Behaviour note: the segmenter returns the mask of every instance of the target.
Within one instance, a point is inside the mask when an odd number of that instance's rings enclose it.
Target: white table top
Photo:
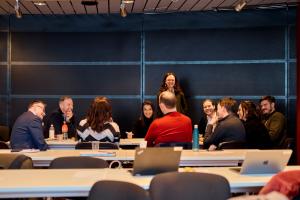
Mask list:
[[[127,169],[59,169],[55,170],[45,169],[34,169],[32,170],[0,170],[0,198],[40,197],[44,197],[48,196],[57,197],[87,196],[90,189],[95,182],[101,180],[114,180],[130,182],[138,185],[148,190],[152,176],[139,176],[135,177],[130,174]],[[259,175],[241,175],[227,167],[206,167],[204,168],[194,168],[196,172],[211,173],[221,175],[227,178],[230,184],[231,192],[256,192],[269,181],[273,174]],[[295,169],[300,170],[300,166],[289,166],[284,170],[293,170]]]
[[[183,150],[181,156],[180,166],[236,166],[243,161],[246,153],[246,151],[250,151],[252,150],[247,150],[233,150],[213,151],[209,152],[205,150],[201,150],[197,152],[190,150]],[[94,151],[88,150],[46,150],[48,151],[43,151],[32,153],[23,153],[33,159],[34,166],[49,166],[50,162],[55,158],[59,157],[72,156],[79,156],[84,153],[90,153]],[[104,156],[106,157],[96,156],[102,159],[112,161],[112,160],[127,161],[134,161],[135,150],[125,150],[119,149],[121,150],[99,150],[102,152],[115,152],[117,156]],[[10,153],[10,150],[0,150],[0,153]],[[18,151],[13,153],[19,153]]]
[[[49,149],[66,149],[64,150],[71,149],[69,150],[75,149],[75,145],[79,142],[70,139],[66,140],[56,140],[46,139],[46,141],[49,147]],[[139,146],[139,145],[143,140],[144,142],[144,138],[133,138],[131,139],[120,139],[119,145],[128,145]]]

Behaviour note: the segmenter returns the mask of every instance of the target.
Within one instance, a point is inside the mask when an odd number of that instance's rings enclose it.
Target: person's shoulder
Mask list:
[[[285,118],[285,117],[281,112],[275,111],[273,115],[272,116],[272,117],[281,118]]]
[[[87,123],[87,119],[86,118],[84,119],[79,122],[79,126],[85,126]]]
[[[113,127],[116,132],[120,132],[119,125],[115,122],[113,121],[108,123]]]

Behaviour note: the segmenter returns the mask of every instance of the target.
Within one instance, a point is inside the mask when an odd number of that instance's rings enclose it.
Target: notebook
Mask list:
[[[178,170],[182,148],[174,147],[165,147],[161,148],[157,147],[152,147],[154,148],[136,148],[132,174],[135,175],[154,175],[160,173],[174,171],[178,171]]]
[[[242,164],[241,168],[234,168],[234,170],[236,170],[240,172],[240,174],[273,174],[282,171],[287,164],[291,156],[292,152],[292,150],[253,150],[255,151],[250,151],[246,152],[245,158]]]

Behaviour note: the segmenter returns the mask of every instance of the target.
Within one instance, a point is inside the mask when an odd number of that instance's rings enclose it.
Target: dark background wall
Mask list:
[[[202,113],[201,102],[206,98],[219,99],[225,96],[231,96],[239,101],[245,99],[257,101],[262,95],[274,95],[278,100],[278,109],[287,116],[290,135],[295,135],[296,95],[296,59],[295,42],[296,30],[295,25],[297,12],[293,9],[281,10],[230,12],[187,13],[156,15],[131,15],[124,19],[114,15],[106,16],[28,16],[18,20],[13,16],[0,16],[0,96],[0,124],[12,125],[17,116],[26,110],[27,105],[30,100],[38,98],[44,100],[47,104],[47,114],[56,108],[58,99],[62,95],[69,95],[73,97],[75,105],[75,111],[79,119],[83,118],[92,99],[96,96],[106,96],[112,99],[114,120],[119,124],[122,131],[130,131],[133,123],[139,117],[141,101],[148,98],[154,102],[164,73],[171,71],[175,72],[188,99],[190,116],[196,124]]]

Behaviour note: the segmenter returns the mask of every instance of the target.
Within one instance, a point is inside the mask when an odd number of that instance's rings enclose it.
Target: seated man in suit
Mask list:
[[[176,97],[173,92],[165,91],[160,94],[159,99],[159,106],[164,115],[162,118],[157,119],[152,122],[145,137],[148,146],[154,146],[160,143],[183,142],[192,142],[192,124],[190,118],[176,111]]]
[[[217,106],[217,116],[214,117],[208,124],[206,130],[204,141],[204,146],[205,148],[209,148],[209,150],[213,150],[216,149],[219,144],[223,142],[236,141],[241,141],[241,142],[245,141],[245,130],[243,125],[241,121],[234,113],[234,108],[236,104],[236,101],[231,98],[222,98],[224,99],[220,100]],[[216,123],[216,127],[213,131],[213,127]]]
[[[12,149],[34,149],[45,150],[49,147],[48,146],[44,139],[42,123],[42,120],[45,114],[45,104],[41,101],[37,100],[30,103],[28,107],[28,111],[23,113],[23,114],[18,117],[14,124],[11,135],[10,144]]]

